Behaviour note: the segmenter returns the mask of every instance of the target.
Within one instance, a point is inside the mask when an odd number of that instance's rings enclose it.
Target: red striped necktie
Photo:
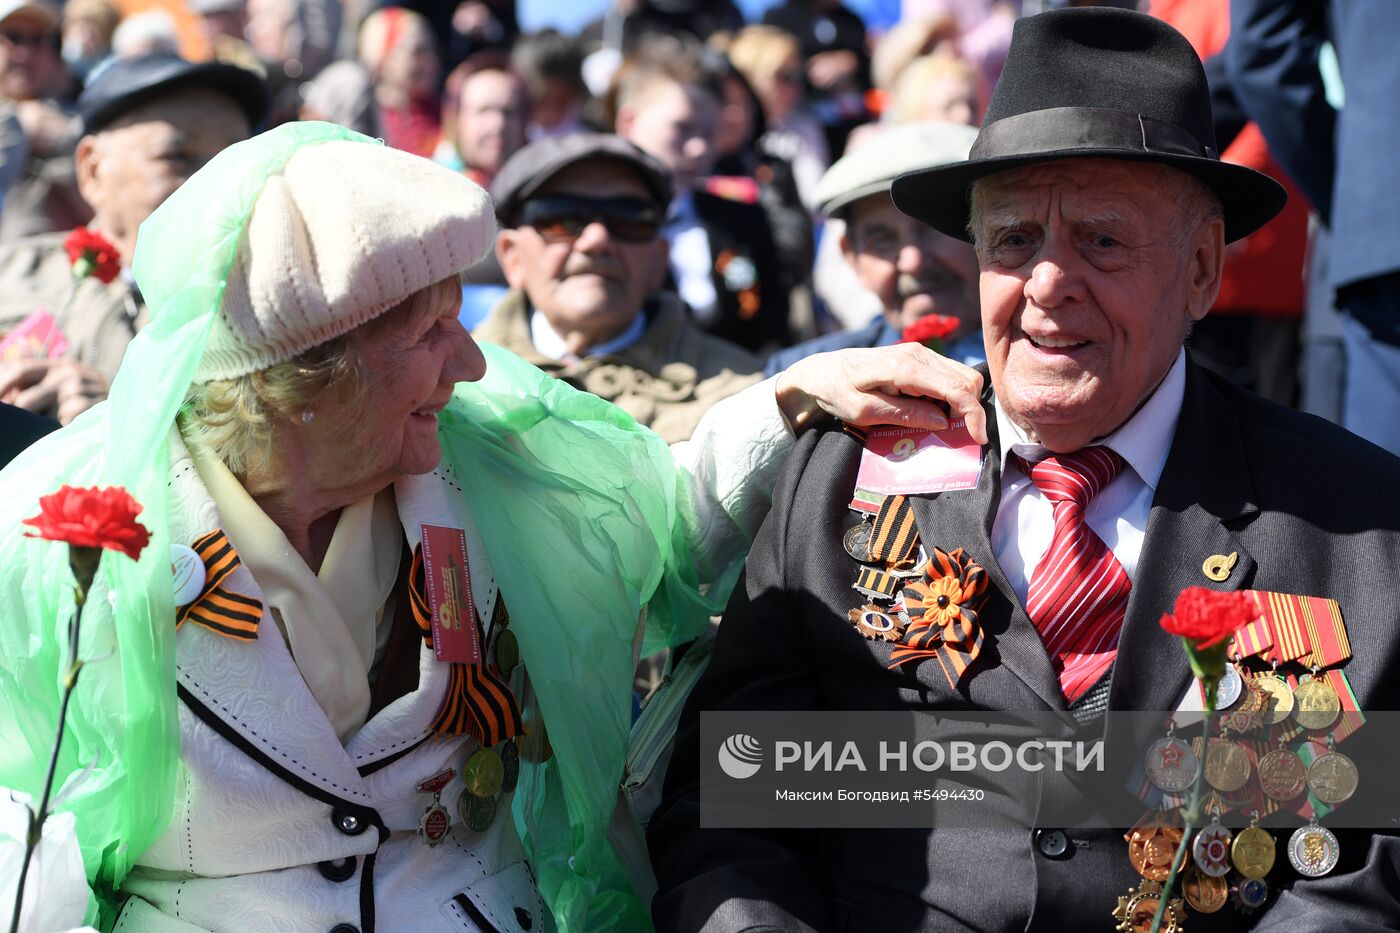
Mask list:
[[[1113,663],[1132,583],[1117,558],[1085,521],[1085,512],[1092,499],[1110,483],[1124,465],[1121,456],[1106,447],[1097,446],[1066,454],[1053,455],[1034,463],[1017,458],[1022,468],[1053,507],[1054,531],[1050,547],[1035,568],[1028,591],[1027,612],[1039,632],[1067,700],[1073,703],[1100,679]]]

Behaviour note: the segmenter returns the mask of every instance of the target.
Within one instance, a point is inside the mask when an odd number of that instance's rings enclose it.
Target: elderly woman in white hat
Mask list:
[[[691,637],[725,596],[796,427],[823,409],[859,422],[890,418],[895,370],[916,381],[923,351],[903,347],[867,379],[830,357],[749,390],[713,412],[689,445],[672,451],[609,404],[566,387],[497,349],[477,346],[458,322],[459,276],[490,247],[494,231],[487,195],[462,176],[329,124],[290,124],[227,150],[172,196],[141,230],[133,270],[155,315],[120,371],[109,402],[19,457],[0,478],[0,709],[0,783],[35,795],[59,717],[55,684],[66,623],[64,548],[18,535],[18,522],[58,483],[122,485],[141,502],[152,539],[139,561],[106,559],[82,617],[81,656],[89,659],[72,702],[58,774],[62,810],[71,810],[96,907],[121,930],[581,929],[606,917],[628,930],[648,923],[607,839],[630,723],[630,674],[637,652]],[[935,423],[942,418],[925,402],[907,401],[905,417]]]

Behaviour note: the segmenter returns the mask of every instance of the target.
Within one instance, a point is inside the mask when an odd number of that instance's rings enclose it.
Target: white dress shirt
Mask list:
[[[680,296],[691,309],[697,321],[703,324],[713,321],[718,313],[718,297],[712,276],[713,260],[707,233],[695,209],[693,193],[687,192],[672,201],[662,232],[669,246],[669,265]]]
[[[539,354],[551,359],[572,363],[581,357],[568,351],[566,340],[555,330],[541,311],[536,309],[531,312],[530,322],[531,340]],[[582,356],[589,357],[621,352],[639,341],[645,332],[647,324],[647,314],[640,310],[634,317],[631,324],[615,337],[586,349]]]
[[[1185,352],[1180,350],[1169,372],[1144,405],[1120,428],[1097,443],[1118,453],[1126,463],[1119,473],[1090,503],[1085,514],[1087,523],[1111,550],[1132,582],[1141,550],[1153,498],[1170,449],[1184,395],[1185,375]],[[1011,457],[1012,453],[1034,462],[1048,455],[1044,447],[1028,441],[1019,427],[1005,414],[998,399],[995,408],[1002,464],[1000,505],[992,528],[991,543],[995,557],[1024,607],[1034,570],[1051,545],[1054,528],[1053,506]]]

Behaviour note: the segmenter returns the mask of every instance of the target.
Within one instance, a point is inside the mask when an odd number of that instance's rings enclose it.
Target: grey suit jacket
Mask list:
[[[1070,830],[1068,850],[1054,859],[1041,854],[1030,829],[749,831],[698,828],[699,716],[700,710],[985,710],[1064,709],[1064,702],[1042,642],[994,559],[988,535],[998,506],[1000,468],[995,437],[977,490],[913,499],[922,542],[948,550],[961,546],[992,575],[992,588],[980,615],[988,645],[955,691],[934,663],[888,671],[890,644],[862,639],[846,619],[858,596],[850,589],[856,565],[841,546],[861,445],[837,430],[802,437],[749,559],[745,580],[728,607],[711,664],[682,717],[664,801],[649,826],[649,842],[660,888],[652,907],[659,930],[1107,930],[1118,897],[1141,882],[1129,863],[1121,831]],[[1157,624],[1184,587],[1249,588],[1334,597],[1342,608],[1355,655],[1344,668],[1364,709],[1400,709],[1400,641],[1395,578],[1400,559],[1400,460],[1329,423],[1273,405],[1191,364],[1174,442],[1154,501],[1109,688],[1110,709],[1174,710],[1192,680],[1182,647]],[[1400,838],[1341,830],[1342,862],[1331,875],[1314,881],[1297,877],[1280,850],[1265,911],[1248,920],[1231,909],[1190,919],[1189,929],[1383,930],[1400,928]],[[1201,572],[1205,557],[1234,551],[1240,559],[1225,583],[1211,583]],[[1386,794],[1389,763],[1360,762],[1364,792]]]

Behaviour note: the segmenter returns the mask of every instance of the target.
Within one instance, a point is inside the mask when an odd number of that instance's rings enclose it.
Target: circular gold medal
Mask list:
[[[472,795],[479,797],[492,797],[500,790],[504,777],[504,767],[500,757],[493,749],[480,749],[468,758],[463,773],[464,783]]]
[[[518,664],[520,659],[518,642],[514,633],[507,629],[501,632],[495,642],[495,663],[503,675],[509,675]]]
[[[1313,794],[1324,803],[1333,806],[1343,803],[1352,797],[1358,787],[1359,775],[1356,766],[1348,756],[1335,751],[1330,751],[1315,760],[1307,770],[1306,781]]]
[[[1231,847],[1231,858],[1237,871],[1246,878],[1253,879],[1265,877],[1273,866],[1276,854],[1273,837],[1266,831],[1254,825],[1241,831],[1235,838]]]
[[[1261,714],[1263,721],[1269,725],[1276,725],[1285,721],[1294,710],[1295,698],[1292,690],[1284,679],[1272,674],[1264,674],[1256,679],[1256,684],[1266,696],[1267,705]]]
[[[1183,875],[1182,892],[1187,904],[1196,911],[1207,914],[1217,912],[1225,906],[1229,896],[1229,885],[1224,877],[1212,876],[1194,868]]]
[[[1307,782],[1307,770],[1298,756],[1291,750],[1280,748],[1270,752],[1259,761],[1259,781],[1263,793],[1272,799],[1280,802],[1291,800],[1302,792]]]
[[[1242,746],[1227,739],[1221,739],[1210,746],[1205,755],[1204,775],[1207,782],[1213,787],[1221,792],[1228,793],[1238,790],[1248,782],[1252,771],[1248,755]]]
[[[1296,707],[1293,716],[1301,727],[1311,730],[1319,730],[1329,728],[1340,714],[1340,701],[1336,692],[1325,679],[1315,677],[1300,683],[1295,692]]]
[[[474,832],[483,832],[492,825],[497,811],[497,800],[493,797],[482,797],[471,794],[462,794],[459,803],[459,815],[465,825]]]
[[[1339,844],[1335,835],[1329,830],[1319,825],[1311,824],[1300,828],[1293,833],[1288,844],[1288,853],[1290,862],[1298,873],[1307,877],[1320,877],[1332,871],[1339,859]]]
[[[1171,865],[1183,834],[1181,829],[1158,822],[1154,822],[1132,831],[1129,840],[1129,858],[1134,868],[1141,876],[1150,881],[1163,882],[1169,876]]]

